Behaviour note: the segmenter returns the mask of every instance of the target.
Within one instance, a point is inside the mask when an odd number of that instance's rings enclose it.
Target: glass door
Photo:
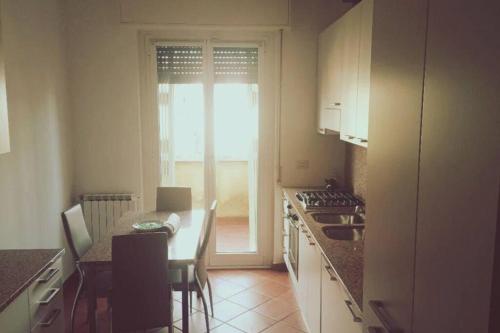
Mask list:
[[[218,202],[216,220],[212,229],[209,256],[211,265],[222,266],[262,265],[262,254],[259,248],[258,194],[259,116],[259,46],[233,43],[226,44],[216,43],[207,40],[200,44],[155,43],[158,88],[161,184],[165,186],[188,186],[192,188],[194,208],[207,208],[215,198]]]

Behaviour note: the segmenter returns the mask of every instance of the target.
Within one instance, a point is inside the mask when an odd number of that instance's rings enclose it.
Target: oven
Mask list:
[[[290,272],[293,272],[296,280],[298,276],[299,252],[299,218],[290,202],[284,197],[283,204],[284,228],[284,259],[287,265]]]

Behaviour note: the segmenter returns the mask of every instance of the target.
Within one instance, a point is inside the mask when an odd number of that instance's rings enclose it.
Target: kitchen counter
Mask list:
[[[0,313],[35,280],[50,264],[64,253],[63,249],[25,249],[21,250],[0,250]]]
[[[326,225],[317,222],[312,218],[311,214],[305,212],[295,195],[297,191],[304,190],[300,188],[283,188],[284,194],[293,206],[299,216],[305,223],[309,229],[327,260],[329,261],[346,290],[361,311],[362,310],[363,288],[363,241],[353,241],[333,240],[328,238],[322,231],[322,227]]]

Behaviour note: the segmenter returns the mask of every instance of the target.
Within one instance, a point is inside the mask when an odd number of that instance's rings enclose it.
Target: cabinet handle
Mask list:
[[[47,275],[45,277],[37,279],[37,282],[40,283],[45,283],[51,280],[53,276],[54,276],[59,272],[59,268],[51,268],[47,271]]]
[[[49,290],[48,288],[49,296],[44,300],[37,302],[41,305],[46,305],[50,303],[55,296],[59,293],[60,289],[61,288],[50,288]]]
[[[347,134],[347,138],[351,140],[355,138],[354,136],[348,135]]]
[[[353,318],[353,321],[356,322],[362,322],[362,319],[355,314],[352,308],[352,302],[349,300],[345,300],[345,303],[349,310]]]
[[[54,309],[54,310],[50,312],[48,316],[41,322],[38,324],[42,327],[50,327],[58,317],[60,315],[61,311],[60,309]]]
[[[370,300],[368,303],[370,307],[381,323],[386,331],[389,333],[403,333],[403,330],[394,327],[396,326],[391,322],[391,319],[387,314],[381,301],[374,300]]]
[[[333,281],[337,281],[337,279],[331,267],[332,266],[326,265],[325,268],[328,273],[330,276],[330,280]]]
[[[367,139],[360,139],[360,142],[365,143],[369,142],[368,141]]]

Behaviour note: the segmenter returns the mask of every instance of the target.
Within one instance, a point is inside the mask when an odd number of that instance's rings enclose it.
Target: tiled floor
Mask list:
[[[249,222],[248,217],[217,217],[216,222],[216,238],[217,252],[245,252],[249,250]]]
[[[287,273],[265,270],[212,270],[210,274],[214,295],[215,317],[210,319],[211,332],[218,333],[255,333],[259,332],[268,333],[295,333],[306,332]],[[193,312],[190,316],[190,332],[197,333],[206,332],[202,303],[194,297]],[[98,306],[98,318],[99,332],[109,332],[109,316],[106,310],[106,300],[100,300]],[[88,327],[85,322],[86,310],[85,300],[81,300],[76,317],[75,332],[88,332]],[[181,293],[174,293],[174,324],[176,333],[181,332]],[[71,281],[65,285],[65,308],[68,323],[71,300],[74,294],[75,284]],[[167,329],[153,331],[159,333],[167,333]]]

